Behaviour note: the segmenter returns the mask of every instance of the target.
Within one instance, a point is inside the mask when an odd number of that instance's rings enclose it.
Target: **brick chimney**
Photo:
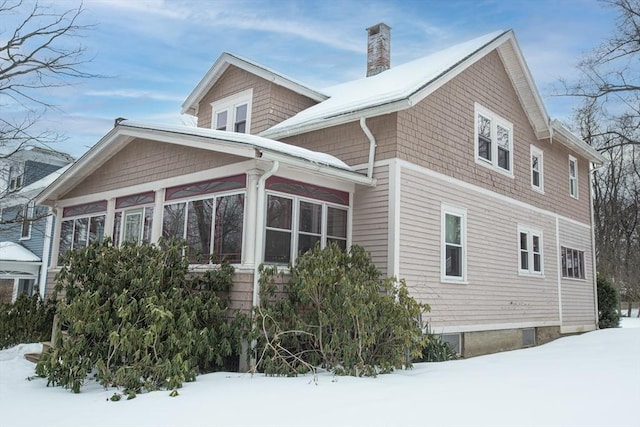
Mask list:
[[[383,23],[379,23],[366,29],[368,37],[367,42],[367,77],[376,75],[390,68],[390,33],[391,27]]]

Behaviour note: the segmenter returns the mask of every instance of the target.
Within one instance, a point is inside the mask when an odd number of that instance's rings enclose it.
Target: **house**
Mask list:
[[[405,278],[412,295],[432,307],[426,319],[432,331],[443,335],[464,357],[542,343],[563,334],[596,329],[597,315],[590,180],[591,166],[604,160],[595,150],[548,116],[512,30],[495,32],[396,67],[390,67],[390,27],[382,23],[368,28],[368,77],[319,91],[252,61],[224,52],[184,101],[181,112],[197,117],[198,127],[158,125],[118,119],[113,129],[39,196],[38,202],[55,210],[57,216],[50,281],[56,273],[56,255],[110,235],[117,244],[126,240],[156,242],[161,236],[185,238],[194,269],[208,268],[205,254],[228,258],[236,265],[232,305],[248,312],[258,301],[258,267],[261,262],[285,265],[315,244],[364,245],[383,274]]]
[[[0,159],[0,232],[0,302],[12,302],[21,294],[33,295],[37,290],[44,296],[44,286],[39,286],[46,282],[54,219],[47,207],[35,205],[35,197],[58,177],[73,160],[68,154],[44,148],[29,146],[22,147],[14,152],[7,149],[6,157]]]

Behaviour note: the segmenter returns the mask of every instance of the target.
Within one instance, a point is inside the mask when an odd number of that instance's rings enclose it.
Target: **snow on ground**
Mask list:
[[[310,376],[294,378],[273,378],[234,373],[218,373],[200,376],[196,382],[186,384],[173,399],[166,391],[142,394],[130,401],[112,402],[108,400],[115,390],[104,390],[96,383],[89,383],[79,395],[60,388],[47,388],[44,379],[25,380],[33,374],[34,365],[22,358],[23,353],[37,351],[39,344],[22,345],[0,352],[0,425],[4,427],[17,426],[213,426],[271,426],[410,426],[639,426],[638,407],[640,400],[640,318],[623,318],[621,328],[596,331],[577,336],[566,337],[539,347],[443,363],[417,363],[413,369],[373,378],[334,377],[328,374],[320,374],[317,386]]]

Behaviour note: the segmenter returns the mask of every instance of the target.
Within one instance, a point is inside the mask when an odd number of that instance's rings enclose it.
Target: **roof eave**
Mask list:
[[[551,126],[553,130],[554,134],[559,134],[562,138],[559,142],[578,153],[590,161],[599,165],[603,164],[607,161],[605,157],[590,145],[568,130],[561,122],[556,119],[551,121]]]
[[[318,102],[326,100],[328,96],[296,82],[277,73],[245,60],[227,52],[223,52],[213,65],[186,99],[182,105],[181,113],[194,115],[197,114],[199,103],[215,83],[220,75],[224,72],[229,65],[233,65],[255,75],[280,86],[284,87]]]

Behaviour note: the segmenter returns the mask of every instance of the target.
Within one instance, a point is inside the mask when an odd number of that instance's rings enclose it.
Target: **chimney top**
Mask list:
[[[366,29],[368,38],[367,39],[367,77],[376,75],[390,68],[390,33],[391,27],[383,23],[379,23]]]

